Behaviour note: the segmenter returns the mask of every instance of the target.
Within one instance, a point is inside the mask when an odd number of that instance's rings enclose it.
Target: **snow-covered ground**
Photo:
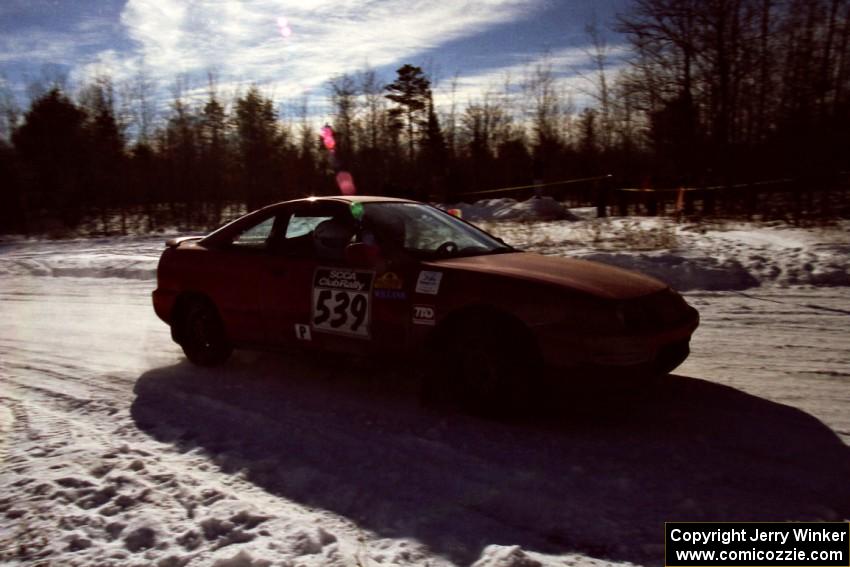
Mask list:
[[[376,363],[239,352],[223,369],[198,369],[188,364],[151,308],[149,299],[162,236],[56,241],[10,240],[0,246],[0,562],[23,565],[294,566],[463,565],[513,567],[609,564],[662,564],[664,521],[848,519],[850,507],[850,222],[803,229],[782,224],[719,223],[696,225],[665,219],[593,219],[589,210],[557,220],[494,220],[483,202],[480,223],[512,244],[544,253],[586,256],[652,273],[683,290],[703,316],[688,359],[675,375],[642,389],[554,403],[537,417],[508,424],[421,408],[405,369]]]

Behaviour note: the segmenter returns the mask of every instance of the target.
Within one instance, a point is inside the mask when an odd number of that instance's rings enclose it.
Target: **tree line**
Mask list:
[[[328,116],[337,140],[333,155],[324,149],[307,98],[285,111],[256,85],[227,99],[210,75],[205,97],[190,96],[185,77],[175,81],[168,110],[157,113],[153,83],[142,73],[117,87],[108,76],[97,77],[73,93],[60,82],[34,92],[28,108],[19,112],[8,94],[0,93],[0,178],[2,182],[0,232],[36,233],[87,226],[99,233],[127,232],[130,220],[144,218],[146,231],[171,223],[203,229],[220,223],[232,210],[245,210],[288,198],[338,193],[333,176],[339,169],[351,173],[359,192],[451,202],[474,199],[472,192],[611,173],[616,185],[657,187],[737,185],[761,179],[788,177],[828,186],[850,169],[850,0],[635,0],[614,25],[630,47],[624,66],[613,55],[600,30],[587,26],[589,70],[584,74],[593,103],[578,109],[553,59],[529,67],[524,75],[466,100],[457,100],[457,79],[442,82],[440,89],[421,67],[404,64],[388,82],[369,69],[332,78],[327,85]]]

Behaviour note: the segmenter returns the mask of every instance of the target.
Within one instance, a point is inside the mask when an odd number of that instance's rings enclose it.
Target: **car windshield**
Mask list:
[[[407,253],[422,259],[468,256],[512,252],[512,248],[481,230],[457,218],[431,206],[414,203],[367,203],[364,207],[364,220],[367,226],[373,229],[382,246],[391,248],[402,249]]]

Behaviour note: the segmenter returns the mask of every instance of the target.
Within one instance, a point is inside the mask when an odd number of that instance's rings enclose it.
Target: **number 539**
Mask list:
[[[368,298],[366,294],[339,290],[320,289],[314,290],[313,315],[313,326],[318,329],[361,336],[368,336]]]

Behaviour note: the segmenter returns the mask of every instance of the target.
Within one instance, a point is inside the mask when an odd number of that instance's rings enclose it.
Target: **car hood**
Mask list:
[[[545,256],[533,253],[518,252],[446,259],[424,263],[431,269],[454,269],[508,277],[533,282],[544,283],[579,291],[600,297],[611,299],[627,299],[645,295],[665,289],[667,285],[656,279],[639,273],[596,262],[563,257]]]

